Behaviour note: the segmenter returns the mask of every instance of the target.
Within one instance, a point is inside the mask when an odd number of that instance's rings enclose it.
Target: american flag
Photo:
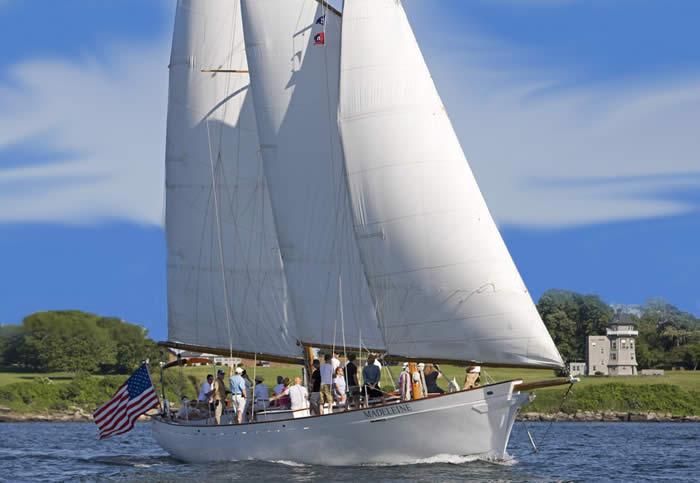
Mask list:
[[[150,409],[158,405],[159,401],[157,394],[150,377],[146,364],[143,364],[118,390],[109,402],[98,408],[92,416],[100,431],[100,440],[116,435],[125,433],[133,429],[136,419]]]

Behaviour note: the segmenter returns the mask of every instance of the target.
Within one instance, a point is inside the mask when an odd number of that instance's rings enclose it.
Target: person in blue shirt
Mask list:
[[[237,423],[242,424],[245,412],[247,389],[246,380],[242,377],[243,369],[240,367],[235,367],[235,375],[230,376],[230,389],[232,397],[232,406],[237,415]]]
[[[380,386],[381,372],[379,368],[375,363],[376,355],[370,354],[367,360],[367,364],[363,369],[362,374],[364,387],[363,394],[365,394],[369,397],[384,397],[384,393],[381,391]]]

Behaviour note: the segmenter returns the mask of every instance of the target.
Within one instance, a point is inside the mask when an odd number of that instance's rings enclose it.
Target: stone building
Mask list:
[[[610,359],[610,341],[607,336],[589,336],[587,341],[586,352],[586,363],[589,376],[598,373],[605,375],[609,374],[608,366]]]
[[[635,338],[638,334],[629,315],[625,314],[620,314],[614,318],[606,332],[607,336],[610,341],[610,361],[608,364],[609,374],[613,376],[633,375],[637,375],[637,365],[635,351]]]
[[[589,336],[587,340],[586,355],[587,375],[593,375],[600,374],[614,376],[637,375],[637,366],[635,352],[635,343],[634,339],[638,334],[629,315],[618,312],[610,323],[605,336]]]

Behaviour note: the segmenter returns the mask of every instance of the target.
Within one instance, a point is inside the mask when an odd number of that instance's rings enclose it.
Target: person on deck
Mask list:
[[[278,385],[274,386],[273,391],[275,395],[279,395],[283,391],[286,389],[283,383],[284,377],[278,375],[276,379]]]
[[[328,404],[328,414],[332,413],[333,405],[333,394],[332,390],[333,382],[333,367],[331,361],[331,354],[325,354],[324,358],[324,362],[320,367],[321,382],[320,393],[320,405],[321,413],[324,414],[325,405]]]
[[[271,400],[280,399],[287,396],[291,402],[291,409],[293,412],[293,417],[298,418],[310,416],[309,407],[309,395],[307,389],[303,386],[301,377],[296,376],[294,382],[294,384],[286,388],[278,395],[272,396]]]
[[[472,389],[479,386],[480,370],[480,366],[468,366],[466,369],[466,373],[463,388],[465,390]]]
[[[337,352],[333,352],[331,360],[331,366],[332,364],[334,375],[337,368],[340,367],[341,363],[338,357],[338,356]]]
[[[343,407],[347,405],[346,382],[343,367],[338,367],[335,371],[335,376],[333,381],[334,397],[339,406]]]
[[[436,370],[432,364],[427,364],[424,371],[427,393],[430,394],[443,394],[444,390],[437,385],[437,379],[441,377],[441,374]]]
[[[315,358],[312,363],[313,371],[311,375],[311,387],[310,404],[311,410],[314,415],[321,415],[320,406],[320,388],[321,384],[320,367],[320,362]]]
[[[245,380],[242,375],[244,371],[241,367],[235,367],[235,374],[230,377],[230,389],[232,396],[232,406],[236,414],[236,420],[238,424],[242,424],[244,419],[247,393],[247,385]]]
[[[176,416],[178,419],[189,420],[191,413],[190,402],[186,396],[181,396],[181,404]]]
[[[217,425],[221,424],[221,417],[223,413],[226,402],[227,393],[229,392],[226,388],[224,380],[224,371],[220,369],[217,372],[217,377],[212,384],[212,398],[214,406],[214,416]]]
[[[418,381],[416,381],[420,383],[420,388],[422,393],[422,397],[427,397],[427,385],[425,379],[425,373],[424,371],[426,366],[425,364],[421,362],[422,363],[418,363],[418,371],[417,373],[418,377]]]
[[[280,409],[290,409],[291,405],[291,400],[287,393],[285,394],[286,389],[290,386],[290,380],[286,376],[283,380],[283,384],[285,388],[280,396],[277,401]]]
[[[375,363],[375,355],[370,354],[367,360],[367,364],[363,369],[362,373],[363,381],[363,393],[372,398],[381,397],[383,400],[384,395],[379,386],[381,377],[381,372],[379,367]]]
[[[198,402],[202,405],[206,405],[207,409],[213,414],[214,410],[212,395],[213,393],[212,389],[212,385],[214,381],[214,377],[212,374],[208,374],[205,380],[200,387],[198,398]]]
[[[269,390],[268,385],[264,384],[264,380],[263,376],[255,376],[254,403],[254,407],[255,411],[259,411],[266,410],[269,405]]]
[[[398,383],[400,397],[402,401],[408,401],[412,399],[412,388],[411,375],[409,371],[409,363],[404,361],[402,371],[400,374]]]
[[[348,361],[345,367],[345,372],[347,380],[349,399],[349,404],[352,406],[359,405],[360,389],[358,379],[358,369],[355,362],[356,358],[356,354],[352,353],[347,356]]]

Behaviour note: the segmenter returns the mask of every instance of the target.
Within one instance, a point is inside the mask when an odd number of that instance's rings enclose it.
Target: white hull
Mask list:
[[[512,391],[520,381],[510,381],[431,398],[344,412],[326,416],[237,425],[209,426],[173,423],[156,418],[153,423],[154,436],[158,443],[175,458],[193,463],[253,459],[271,461],[292,461],[301,463],[330,465],[385,464],[401,464],[440,455],[476,456],[493,459],[504,459],[510,434],[518,409],[528,402],[528,395]]]

